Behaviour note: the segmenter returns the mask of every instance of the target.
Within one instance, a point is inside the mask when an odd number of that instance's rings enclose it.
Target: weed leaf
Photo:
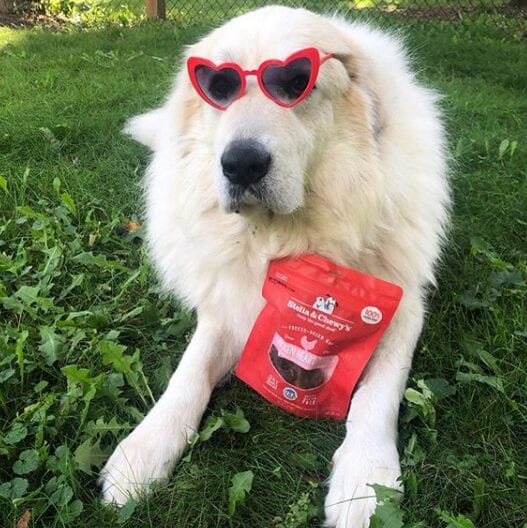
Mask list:
[[[211,438],[215,431],[219,430],[223,426],[224,422],[223,418],[219,416],[208,416],[206,420],[205,424],[203,428],[199,434],[199,439],[202,441],[207,441]]]
[[[418,414],[429,420],[431,424],[435,423],[436,412],[434,406],[434,400],[435,396],[422,380],[418,380],[418,385],[422,392],[410,387],[404,393],[405,399],[418,410]]]
[[[374,513],[370,520],[370,528],[401,528],[404,526],[403,517],[403,513],[398,504],[389,501],[381,504],[378,504]]]
[[[95,422],[91,421],[86,424],[86,428],[85,430],[87,435],[93,437],[97,435],[101,435],[107,432],[111,432],[115,436],[126,427],[130,427],[128,423],[120,424],[115,417],[112,417],[110,421],[106,422],[104,418],[100,416]]]
[[[39,463],[39,455],[37,451],[33,449],[29,449],[21,452],[18,460],[14,463],[13,467],[13,471],[18,475],[24,475],[32,472],[38,467]]]
[[[24,345],[30,333],[26,330],[23,330],[20,334],[17,340],[16,347],[15,352],[16,350],[17,361],[19,368],[21,382],[23,383],[24,379]]]
[[[248,469],[248,471],[238,473],[233,476],[231,480],[231,486],[229,489],[229,517],[233,517],[237,504],[244,504],[246,493],[251,492],[254,475],[252,471]]]
[[[505,139],[502,141],[501,142],[499,147],[498,158],[501,160],[506,152],[510,144],[509,139]]]
[[[58,195],[60,195],[61,181],[58,177],[55,177],[53,180],[52,184],[53,188],[57,194]]]
[[[309,451],[305,451],[303,452],[297,452],[292,454],[291,458],[291,462],[297,466],[304,470],[312,471],[316,471],[321,469],[321,463],[317,454]]]
[[[446,379],[442,378],[432,378],[424,380],[424,382],[431,392],[434,394],[438,401],[444,398],[454,395],[456,392],[456,387],[450,384]]]
[[[67,505],[73,496],[73,491],[71,487],[67,484],[63,484],[50,495],[49,499],[51,504],[53,504],[59,507],[63,507]]]
[[[0,497],[7,499],[14,499],[22,497],[25,493],[28,487],[28,483],[27,479],[23,478],[16,477],[10,481],[0,484]]]
[[[474,491],[473,504],[473,518],[477,519],[481,514],[485,504],[485,500],[487,496],[485,491],[486,487],[486,483],[483,478],[479,478],[475,480],[473,487]]]
[[[100,468],[109,455],[109,449],[101,449],[100,444],[100,439],[94,442],[91,437],[80,444],[74,452],[74,458],[80,470],[88,474],[92,474],[92,466]]]
[[[105,255],[101,254],[94,256],[93,252],[83,252],[79,254],[72,258],[72,261],[83,265],[89,267],[95,266],[103,269],[109,267],[109,263]]]
[[[489,376],[481,374],[475,373],[470,373],[458,372],[456,375],[456,380],[462,383],[478,382],[489,386],[504,394],[505,392],[502,378],[494,376]]]
[[[69,193],[65,192],[60,195],[60,198],[62,202],[73,215],[77,215],[77,209],[73,199]]]
[[[28,430],[25,426],[17,422],[12,428],[10,432],[3,438],[3,442],[7,445],[12,445],[16,444],[22,440],[27,436]]]
[[[61,513],[61,520],[65,523],[71,523],[72,520],[76,518],[83,512],[84,506],[81,500],[75,499],[62,508]]]
[[[446,528],[475,528],[475,526],[471,520],[463,515],[458,515],[454,517],[454,515],[440,510],[435,510],[441,520],[447,523]]]
[[[245,419],[243,411],[237,406],[235,413],[224,411],[223,416],[224,421],[226,426],[232,430],[236,432],[243,433],[247,433],[250,429],[250,423]]]
[[[222,410],[221,416],[208,416],[202,429],[199,433],[199,440],[204,441],[208,441],[216,431],[222,428],[240,433],[247,433],[250,429],[250,423],[245,419],[243,411],[238,406],[234,413],[229,411]]]
[[[119,509],[117,515],[117,519],[119,524],[123,523],[130,519],[134,512],[137,504],[136,500],[130,499],[126,503],[123,507]]]
[[[377,502],[379,503],[383,503],[387,501],[394,500],[398,500],[402,497],[402,493],[400,490],[396,489],[386,486],[374,483],[372,484],[368,484],[368,487],[370,487],[374,490]]]
[[[374,514],[371,518],[370,525],[371,528],[401,528],[404,526],[402,509],[400,509],[399,500],[402,494],[399,490],[377,484],[368,484],[375,492],[377,504]]]
[[[97,345],[102,355],[104,365],[111,365],[115,371],[124,375],[129,385],[134,388],[145,404],[144,391],[140,389],[139,377],[143,384],[152,401],[154,401],[154,399],[142,370],[142,364],[139,357],[139,349],[132,356],[123,354],[127,347],[109,340],[103,340]]]
[[[54,472],[63,473],[69,473],[74,466],[72,459],[72,455],[69,449],[66,445],[59,445],[56,449],[54,454],[50,456],[46,462],[46,468]]]
[[[38,348],[44,355],[46,359],[45,364],[49,366],[53,365],[60,355],[64,348],[65,340],[62,336],[56,334],[53,328],[48,326],[44,326],[40,328],[41,343]]]
[[[3,383],[13,376],[15,374],[15,370],[11,368],[9,368],[2,371],[0,371],[0,383]]]
[[[308,481],[311,488],[309,491],[300,494],[299,498],[297,499],[289,505],[289,510],[283,520],[279,517],[276,518],[277,524],[273,524],[273,527],[278,528],[298,528],[312,526],[312,525],[309,521],[316,518],[320,519],[323,515],[319,508],[314,503],[314,494],[319,488],[318,482]]]
[[[7,183],[6,179],[4,177],[0,176],[0,189],[1,189],[7,194],[8,194],[8,190]]]
[[[519,288],[525,286],[525,282],[523,278],[522,274],[520,270],[514,270],[512,271],[506,271],[496,272],[489,275],[488,282],[491,285],[495,287],[506,286],[511,286]]]

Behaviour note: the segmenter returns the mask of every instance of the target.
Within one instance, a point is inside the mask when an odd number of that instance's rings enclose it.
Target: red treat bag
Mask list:
[[[342,419],[346,417],[352,392],[374,349],[390,323],[402,296],[402,289],[396,285],[358,271],[341,267],[318,255],[310,254],[295,258],[287,258],[271,261],[262,292],[267,303],[257,319],[236,368],[236,375],[271,402],[288,411],[303,417]]]

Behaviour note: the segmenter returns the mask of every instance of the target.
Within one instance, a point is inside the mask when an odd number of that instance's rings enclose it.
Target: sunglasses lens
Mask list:
[[[201,89],[210,100],[219,106],[225,107],[232,103],[236,98],[240,91],[242,81],[238,72],[231,68],[224,68],[217,70],[204,65],[198,65],[195,70],[195,77]]]
[[[270,65],[262,72],[262,82],[265,89],[272,98],[286,104],[292,104],[304,94],[311,78],[312,68],[311,60],[306,57],[300,57],[282,66],[276,65]]]

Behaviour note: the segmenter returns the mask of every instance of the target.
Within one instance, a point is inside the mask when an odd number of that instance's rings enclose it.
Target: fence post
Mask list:
[[[165,0],[145,0],[146,9],[146,13],[148,17],[156,17],[162,19],[166,19],[166,9]]]

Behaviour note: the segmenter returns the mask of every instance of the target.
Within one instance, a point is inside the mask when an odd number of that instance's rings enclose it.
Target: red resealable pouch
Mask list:
[[[278,259],[270,263],[262,292],[267,303],[257,318],[235,371],[236,375],[272,403],[294,414],[305,417],[342,419],[346,417],[352,392],[377,344],[387,328],[402,298],[402,290],[399,286],[361,272],[339,266],[319,255],[307,254],[299,257]]]

